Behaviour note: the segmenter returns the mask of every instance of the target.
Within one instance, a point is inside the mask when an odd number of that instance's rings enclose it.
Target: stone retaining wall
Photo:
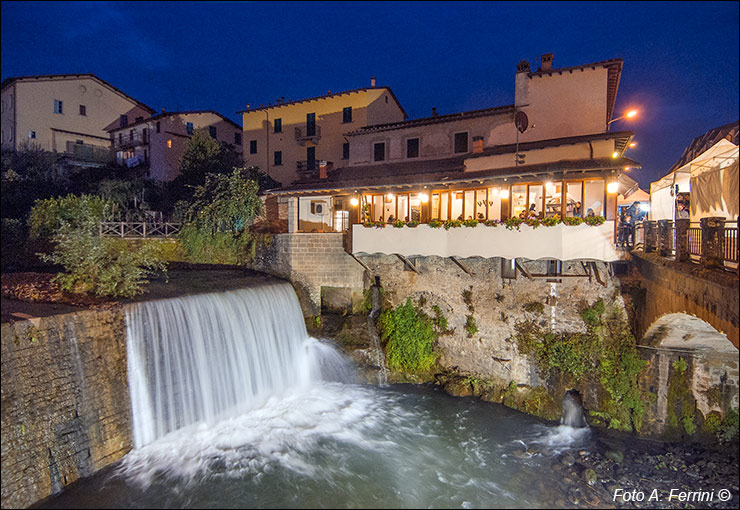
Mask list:
[[[106,311],[88,311],[2,324],[2,474],[1,491],[3,508],[26,507],[59,491],[65,486],[122,458],[132,447],[130,404],[127,378],[125,324],[123,312],[120,308]]]

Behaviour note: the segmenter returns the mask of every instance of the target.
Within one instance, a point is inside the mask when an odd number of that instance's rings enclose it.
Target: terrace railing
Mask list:
[[[100,222],[99,227],[99,235],[102,237],[118,237],[128,239],[165,238],[171,238],[181,230],[181,223],[167,222],[137,222],[111,221],[109,222]]]
[[[631,235],[625,235],[619,238],[627,249],[648,252],[657,252],[660,256],[674,257],[678,260],[696,262],[706,266],[717,267],[738,271],[738,222],[727,223],[724,218],[704,218],[698,223],[690,223],[688,219],[673,221],[669,220],[645,221],[636,224]]]

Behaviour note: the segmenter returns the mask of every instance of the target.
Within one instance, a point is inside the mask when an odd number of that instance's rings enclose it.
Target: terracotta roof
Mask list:
[[[697,137],[687,146],[679,160],[672,166],[669,173],[683,166],[713,146],[722,139],[726,139],[738,146],[739,122],[735,122],[711,129],[702,135]]]
[[[397,104],[399,108],[402,112],[405,120],[408,116],[402,106],[390,87],[384,86],[371,86],[333,93],[297,100],[283,102],[279,104],[271,104],[264,106],[237,111],[236,113],[251,113],[251,112],[283,107],[306,102],[334,97],[363,91],[372,90],[386,89]]]
[[[618,146],[622,146],[622,150],[629,139],[633,137],[634,133],[630,131],[617,131],[613,132],[609,132],[560,138],[541,140],[530,142],[519,142],[519,151],[533,150],[564,145],[601,140],[616,139]],[[516,150],[517,144],[509,144],[484,148],[481,153],[473,154],[469,154],[468,159],[477,158],[500,154],[512,153]],[[621,152],[620,148],[617,147],[616,151]]]
[[[121,90],[95,75],[91,73],[86,73],[84,74],[58,74],[11,77],[4,79],[0,88],[4,89],[9,86],[18,81],[46,80],[57,79],[80,78],[92,78],[98,80],[103,84],[126,97],[151,113],[153,113],[155,110],[143,103],[130,96]]]
[[[184,111],[166,112],[155,115],[137,122],[132,123],[125,125],[107,129],[108,132],[113,132],[122,129],[126,129],[155,120],[155,121],[166,117],[179,115],[192,114],[202,114],[209,113],[217,115],[241,131],[243,127],[214,110],[192,110],[190,111]]]
[[[414,127],[431,124],[440,123],[492,115],[511,113],[515,111],[515,105],[501,106],[455,113],[398,122],[366,126],[345,134],[345,136],[354,136],[374,132],[386,131]]]
[[[622,170],[625,166],[639,168],[640,164],[628,158],[610,158],[566,160],[545,163],[470,172],[464,172],[464,155],[441,160],[421,161],[410,163],[396,163],[381,165],[346,167],[330,171],[326,179],[315,178],[296,181],[290,186],[269,190],[269,193],[277,194],[367,188],[385,188],[402,186],[443,185],[476,181],[485,181],[500,180],[505,177],[523,179],[536,175],[573,172]]]
[[[556,73],[561,74],[565,72],[572,72],[575,70],[582,70],[587,68],[604,67],[608,68],[607,87],[607,103],[606,122],[608,123],[611,119],[613,112],[623,64],[623,59],[619,58],[611,59],[582,65],[544,70],[540,68],[536,71],[532,72],[527,72],[528,77],[542,76],[547,75],[549,76]]]

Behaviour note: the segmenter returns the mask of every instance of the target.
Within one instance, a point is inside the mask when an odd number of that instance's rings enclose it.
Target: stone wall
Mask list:
[[[290,280],[296,290],[305,316],[313,316],[321,314],[322,296],[331,296],[330,301],[336,305],[336,293],[330,292],[335,289],[339,295],[346,293],[346,307],[350,308],[361,300],[362,296],[364,268],[344,250],[344,235],[340,233],[294,233],[272,235],[272,241],[259,247],[255,258],[250,267],[255,270]]]
[[[600,284],[595,276],[551,278],[561,283],[552,283],[543,277],[528,278],[519,270],[516,279],[502,278],[502,258],[471,258],[460,261],[472,275],[468,274],[451,259],[431,256],[414,258],[416,273],[395,256],[375,255],[359,257],[378,276],[391,306],[402,304],[409,296],[416,301],[423,297],[425,312],[434,317],[433,306],[438,305],[448,321],[448,328],[453,333],[440,336],[438,342],[439,362],[442,367],[461,374],[531,386],[543,385],[530,358],[519,354],[514,336],[516,322],[533,321],[556,332],[585,332],[585,326],[580,316],[581,308],[601,298],[605,299],[619,295],[618,287],[608,275],[607,264],[598,263],[599,277],[607,285]],[[527,261],[522,263],[532,275],[544,275],[547,270],[547,261]],[[581,262],[565,262],[562,268],[563,273],[586,275]],[[471,314],[479,331],[470,336],[464,327]],[[464,295],[466,291],[470,291],[471,312]]]
[[[126,361],[125,319],[121,308],[104,311],[88,311],[2,324],[2,508],[26,507],[61,490],[64,486],[96,471],[122,458],[132,448],[130,407]]]
[[[640,254],[632,252],[632,261],[637,273],[638,287],[633,289],[635,312],[635,332],[638,337],[642,336],[655,320],[668,313],[682,312],[694,315],[706,321],[719,331],[725,333],[736,348],[740,334],[738,312],[740,304],[737,276],[718,270],[711,271],[704,269],[704,274],[692,274],[702,269],[689,263],[680,264],[653,254]]]

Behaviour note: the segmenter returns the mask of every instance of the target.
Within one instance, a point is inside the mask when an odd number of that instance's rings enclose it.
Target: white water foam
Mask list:
[[[308,336],[295,292],[286,282],[227,292],[206,294],[133,304],[126,310],[128,370],[132,407],[134,446],[140,448],[176,430],[199,423],[213,424],[223,418],[262,406],[272,397],[290,388],[301,388],[323,379],[342,378],[349,369],[336,351]]]

